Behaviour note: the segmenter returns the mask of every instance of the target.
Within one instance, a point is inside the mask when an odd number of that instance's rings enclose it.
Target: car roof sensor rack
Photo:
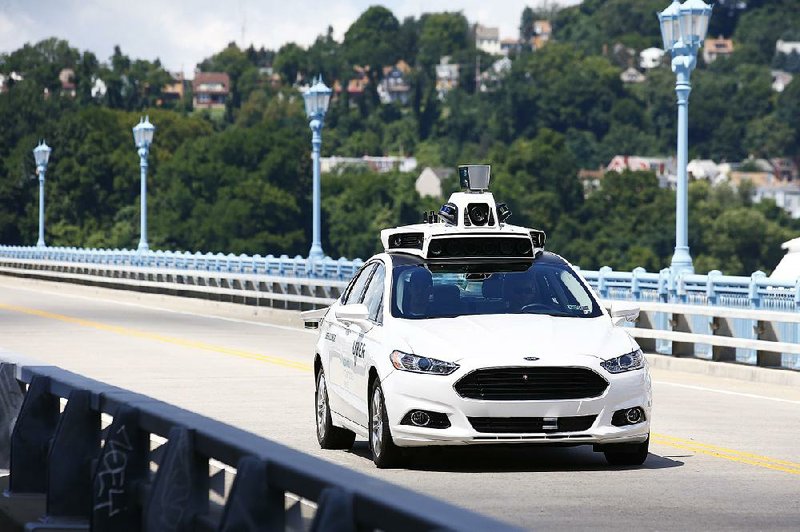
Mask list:
[[[424,216],[423,223],[381,230],[381,240],[386,252],[401,252],[435,260],[448,260],[521,259],[530,260],[543,250],[546,238],[543,231],[505,223],[512,214],[506,203],[496,203],[493,194],[488,190],[491,177],[491,166],[483,164],[471,164],[458,166],[459,183],[462,190],[452,194],[436,215],[432,212]]]

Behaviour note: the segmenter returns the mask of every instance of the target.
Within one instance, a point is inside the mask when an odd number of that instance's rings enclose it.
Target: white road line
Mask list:
[[[717,393],[744,397],[774,401],[800,405],[800,400],[793,400],[766,396],[754,394],[731,391],[692,385],[682,384],[657,380],[653,380],[653,383],[661,385],[665,385],[683,388]]]
[[[194,312],[171,309],[157,306],[138,303],[118,301],[99,297],[92,297],[73,294],[69,294],[25,287],[14,287],[2,286],[5,288],[16,290],[23,290],[45,294],[79,299],[93,301],[97,301],[165,312],[170,313],[225,321],[278,329],[308,334],[317,335],[319,331],[309,330],[288,326],[220,316],[203,314]]]

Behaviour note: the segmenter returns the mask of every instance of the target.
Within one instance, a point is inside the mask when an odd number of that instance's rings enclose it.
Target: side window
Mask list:
[[[363,302],[367,307],[369,311],[369,319],[380,324],[381,320],[379,311],[382,307],[382,302],[384,290],[385,278],[385,268],[383,264],[378,263],[369,285],[366,290]]]
[[[363,293],[371,273],[375,266],[375,263],[369,263],[363,267],[349,287],[342,300],[342,304],[354,304],[361,303],[363,298]]]

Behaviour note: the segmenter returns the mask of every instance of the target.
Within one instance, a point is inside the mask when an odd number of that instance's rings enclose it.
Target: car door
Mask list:
[[[367,372],[370,365],[370,358],[382,352],[382,309],[385,286],[386,268],[382,262],[377,262],[368,285],[364,293],[362,303],[368,308],[370,326],[367,330],[356,325],[350,325],[351,331],[350,337],[353,342],[351,349],[352,357],[352,364],[349,369],[352,373],[351,378],[347,380],[347,393],[354,416],[353,421],[363,426],[367,427],[368,411],[368,394],[367,390],[368,376]]]
[[[349,325],[335,317],[335,308],[329,313],[330,321],[327,329],[324,333],[330,340],[329,374],[328,379],[330,408],[335,412],[349,419],[353,420],[355,412],[347,392],[349,380],[353,379],[353,373],[351,368],[353,360],[352,350],[353,346],[352,330]],[[358,303],[362,302],[365,289],[375,266],[373,261],[363,266],[351,282],[338,304],[343,305]]]

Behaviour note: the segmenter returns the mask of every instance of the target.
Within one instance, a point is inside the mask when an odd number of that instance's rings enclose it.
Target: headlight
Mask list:
[[[418,373],[442,375],[449,375],[460,367],[456,364],[435,359],[397,351],[393,351],[390,356],[391,361],[394,367],[399,370]]]
[[[645,358],[640,348],[630,353],[602,362],[600,365],[610,373],[615,374],[644,368],[645,362]]]

